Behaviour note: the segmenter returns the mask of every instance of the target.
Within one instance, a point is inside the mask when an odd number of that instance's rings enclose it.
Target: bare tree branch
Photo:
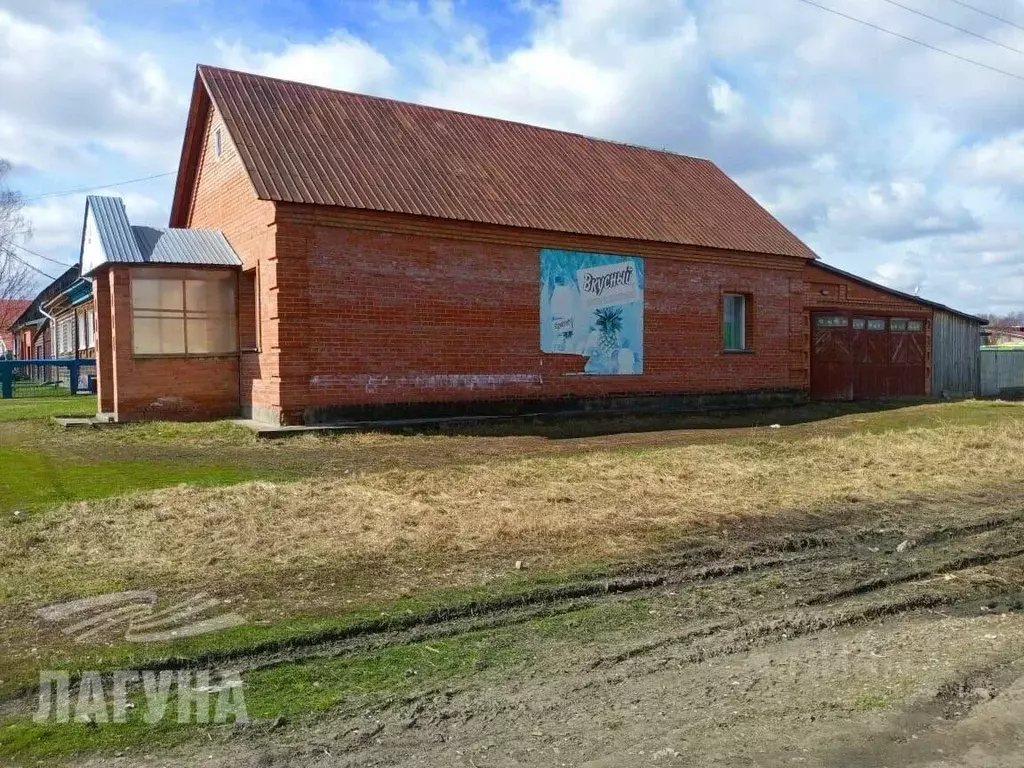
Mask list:
[[[990,325],[996,327],[1013,327],[1024,326],[1024,311],[1017,311],[1001,314],[990,313],[982,316],[988,320]]]
[[[28,224],[23,214],[24,203],[21,194],[10,189],[5,182],[5,178],[11,169],[10,163],[0,157],[0,332],[6,331],[21,312],[8,300],[29,298],[35,281],[30,269],[17,255],[12,244],[15,237],[22,236],[28,232]]]

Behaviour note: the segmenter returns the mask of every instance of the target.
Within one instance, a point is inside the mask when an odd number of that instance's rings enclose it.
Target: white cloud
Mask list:
[[[141,168],[166,167],[180,146],[179,123],[187,105],[186,94],[173,87],[158,61],[151,54],[130,52],[107,38],[91,19],[73,11],[76,6],[68,5],[69,15],[38,19],[16,16],[9,10],[0,9],[0,137],[4,155],[17,165],[47,171],[66,170],[69,165],[95,165],[99,149],[128,157]]]
[[[880,264],[875,268],[872,279],[886,286],[909,293],[919,293],[925,285],[929,273],[917,255],[909,255],[900,260]]]
[[[1024,188],[1024,129],[980,143],[963,150],[956,158],[956,170],[968,181],[985,184],[1004,184]]]
[[[426,103],[661,147],[703,139],[712,110],[707,83],[708,75],[694,18],[681,0],[659,0],[628,4],[619,0],[565,0],[559,7],[543,7],[535,12],[536,25],[527,42],[504,57],[469,62],[433,60],[432,83],[421,96]]]
[[[396,82],[399,74],[386,57],[366,42],[342,31],[338,31],[316,44],[288,44],[278,51],[253,51],[238,43],[218,42],[221,61],[228,67],[337,89],[376,92],[385,90]]]
[[[883,184],[874,185],[865,190],[854,190],[848,193],[842,202],[829,209],[828,224],[839,232],[887,242],[903,241],[938,235],[964,232],[976,229],[978,224],[971,212],[957,202],[942,202],[932,195],[924,183],[911,179],[896,179]]]

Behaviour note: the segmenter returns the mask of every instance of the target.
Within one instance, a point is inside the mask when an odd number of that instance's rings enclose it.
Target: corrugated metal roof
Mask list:
[[[241,266],[241,261],[219,230],[165,228],[131,225],[122,199],[113,197],[91,196],[86,200],[96,222],[107,263]]]
[[[87,200],[87,209],[91,209],[104,251],[109,261],[123,263],[137,263],[143,260],[126,212],[123,200],[119,197],[89,196]]]
[[[339,206],[572,233],[692,245],[814,259],[815,254],[710,161],[511,122],[290,82],[200,65],[198,74],[225,123],[260,198],[274,201]]]
[[[40,306],[58,295],[79,278],[80,267],[76,265],[66,270],[63,274],[42,289],[18,318],[11,326],[12,329],[37,322],[45,319],[40,311]]]
[[[241,266],[241,261],[230,246],[222,233],[215,230],[159,228],[144,226],[132,226],[133,230],[143,262],[157,264],[209,265],[228,266]]]

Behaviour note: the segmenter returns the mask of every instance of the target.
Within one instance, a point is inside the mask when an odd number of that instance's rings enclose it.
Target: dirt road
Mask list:
[[[724,533],[649,562],[624,564],[615,574],[413,617],[404,625],[369,623],[295,647],[254,649],[229,659],[232,665],[250,671],[322,658],[374,653],[386,648],[497,628],[513,633],[542,618],[560,629],[532,643],[530,656],[513,668],[477,669],[471,675],[390,696],[351,699],[321,718],[294,723],[266,722],[214,732],[209,740],[166,754],[135,754],[84,761],[89,766],[537,766],[879,766],[1019,768],[1024,760],[1024,517],[1012,494],[989,500],[985,510],[934,516],[958,523],[903,529],[836,529],[766,540],[741,540]]]

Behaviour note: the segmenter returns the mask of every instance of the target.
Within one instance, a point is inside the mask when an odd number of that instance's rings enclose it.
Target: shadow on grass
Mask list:
[[[778,408],[696,413],[630,414],[540,414],[502,419],[467,419],[440,424],[427,424],[398,428],[392,431],[409,434],[493,437],[532,436],[555,440],[677,430],[736,430],[775,425],[790,426],[813,423],[851,415],[893,413],[894,418],[881,420],[896,428],[907,425],[898,412],[935,401],[926,399],[904,399],[900,400],[848,402],[819,402]]]

